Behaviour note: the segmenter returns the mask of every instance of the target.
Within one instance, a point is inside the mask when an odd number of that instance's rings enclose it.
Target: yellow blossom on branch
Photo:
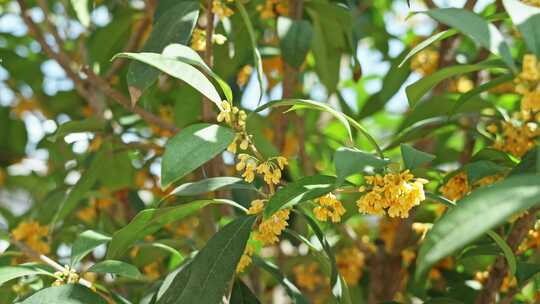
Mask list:
[[[297,265],[292,269],[294,274],[295,280],[297,285],[309,291],[314,291],[316,288],[321,286],[324,282],[324,278],[319,272],[319,268],[318,263],[312,262],[306,265]]]
[[[273,214],[271,217],[265,220],[260,223],[257,231],[255,232],[254,239],[260,241],[265,245],[270,245],[279,242],[279,237],[284,229],[288,226],[287,220],[289,219],[290,209],[282,209]]]
[[[467,176],[465,172],[460,172],[449,179],[440,189],[440,191],[443,195],[445,197],[450,200],[455,201],[459,200],[469,192],[469,188]]]
[[[428,181],[420,178],[416,178],[407,170],[400,173],[389,173],[383,176],[379,175],[365,177],[367,184],[371,187],[366,194],[361,197],[357,202],[359,212],[376,215],[383,215],[387,214],[391,217],[399,217],[404,218],[408,217],[410,209],[418,205],[425,199],[425,195],[423,187]],[[364,190],[362,187],[360,190]]]
[[[250,214],[257,214],[263,211],[266,200],[256,199],[251,202],[251,205],[247,213]]]
[[[24,221],[20,222],[16,228],[11,231],[13,238],[17,241],[23,242],[24,243],[33,250],[42,254],[48,254],[50,250],[49,246],[44,240],[47,236],[49,232],[49,227],[40,225],[37,221],[31,220],[29,221]]]
[[[354,247],[342,249],[336,256],[336,263],[339,272],[343,277],[346,282],[351,285],[356,285],[362,274],[362,272],[365,262],[365,256],[360,250]]]
[[[419,73],[424,76],[432,74],[437,68],[439,63],[439,55],[438,51],[432,48],[428,48],[419,52],[415,55],[411,61],[411,69]]]
[[[230,17],[234,12],[225,4],[220,0],[213,0],[212,3],[212,13],[213,13],[221,20],[225,18]]]
[[[345,214],[346,211],[341,202],[337,199],[335,195],[331,193],[329,193],[322,197],[317,200],[318,206],[313,209],[313,212],[316,218],[321,221],[326,221],[330,218],[332,222],[336,223],[341,221],[341,216]]]
[[[243,254],[240,259],[236,269],[236,273],[242,273],[252,262],[252,256],[255,251],[255,247],[251,244],[247,244]]]

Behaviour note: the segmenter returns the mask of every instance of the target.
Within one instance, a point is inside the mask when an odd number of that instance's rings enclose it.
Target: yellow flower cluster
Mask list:
[[[196,217],[190,217],[188,218],[183,220],[179,223],[175,225],[169,224],[165,225],[165,229],[166,229],[170,232],[176,237],[185,238],[190,238],[194,236],[195,230],[198,227],[199,223],[199,219]]]
[[[341,221],[341,216],[345,214],[346,211],[341,202],[337,199],[335,195],[331,193],[329,193],[322,197],[317,200],[318,206],[313,209],[313,212],[316,218],[321,221],[326,221],[330,218],[332,222],[336,223]]]
[[[96,218],[98,210],[105,210],[109,208],[113,203],[113,199],[106,197],[104,198],[98,198],[100,199],[92,198],[89,205],[90,206],[80,209],[76,214],[78,218],[87,223],[90,223]],[[103,192],[106,190],[100,190]]]
[[[314,291],[318,287],[322,285],[325,281],[323,276],[319,272],[319,267],[317,263],[312,262],[306,265],[297,265],[292,269],[297,285],[309,291]]]
[[[265,204],[266,200],[257,199],[252,201],[247,213],[250,214],[257,214],[263,211]]]
[[[236,136],[232,143],[228,146],[227,150],[232,153],[237,153],[237,147],[239,146],[241,150],[245,150],[249,147],[250,141],[250,137],[246,131],[246,123],[247,115],[245,111],[241,110],[237,106],[232,106],[229,102],[224,100],[221,104],[222,108],[220,112],[217,117],[217,121],[226,123],[237,132]]]
[[[144,266],[142,270],[145,275],[152,280],[154,280],[160,277],[160,262],[158,261],[154,261]]]
[[[27,221],[20,222],[16,228],[11,232],[13,237],[16,241],[20,241],[24,243],[29,247],[35,251],[41,254],[48,254],[50,251],[49,245],[43,239],[49,234],[49,227],[40,225],[37,221],[31,220]]]
[[[242,273],[252,262],[252,256],[255,251],[255,247],[250,244],[247,244],[243,254],[240,259],[236,269],[236,273]]]
[[[253,69],[251,65],[245,65],[240,71],[237,77],[237,83],[239,86],[243,86],[246,85],[250,75],[252,74]]]
[[[193,31],[192,35],[191,44],[191,48],[197,51],[201,52],[206,50],[206,32],[204,29],[196,28]],[[212,37],[212,42],[217,44],[220,45],[224,44],[227,40],[228,39],[224,36],[220,34],[213,34]]]
[[[408,217],[410,209],[418,205],[425,199],[425,195],[423,185],[429,182],[426,179],[416,178],[407,170],[400,173],[389,173],[383,176],[379,175],[365,177],[367,184],[371,186],[367,193],[360,198],[357,202],[359,212],[376,215],[385,215],[386,213],[391,217],[399,217],[404,218]],[[360,192],[366,191],[364,187],[360,187]]]
[[[234,12],[224,3],[220,0],[213,0],[212,5],[212,13],[214,13],[221,21],[225,18],[230,17]]]
[[[63,271],[58,271],[54,273],[54,274],[57,279],[53,282],[52,286],[58,286],[66,284],[77,284],[80,278],[75,269],[67,265],[65,265]]]
[[[527,250],[540,247],[540,221],[536,221],[534,229],[529,230],[527,235],[523,241],[519,246],[518,249],[518,253],[521,254],[527,251]]]
[[[244,170],[242,177],[248,182],[252,182],[255,177],[255,173],[262,175],[265,182],[269,185],[276,185],[280,182],[282,175],[282,171],[288,163],[287,159],[281,156],[268,159],[267,161],[261,162],[257,159],[247,154],[239,154],[238,157],[239,161],[236,165],[236,170],[240,171]]]
[[[342,249],[336,256],[336,264],[338,268],[339,272],[343,277],[347,284],[352,285],[356,285],[358,282],[362,274],[362,270],[365,264],[365,257],[363,253],[358,249],[354,247]]]
[[[255,233],[253,239],[261,242],[265,245],[270,245],[275,243],[279,241],[279,237],[284,229],[288,226],[287,220],[289,219],[290,209],[282,209],[273,214],[270,218],[261,222],[258,227],[258,229]]]
[[[469,188],[467,176],[465,172],[460,172],[453,176],[439,189],[443,196],[450,200],[455,201],[459,200],[463,197],[469,192]]]
[[[288,14],[288,2],[285,0],[266,0],[264,5],[261,5],[257,6],[257,10],[260,11],[260,15],[261,19],[265,20],[266,19],[273,19],[277,17],[277,15],[287,16]]]
[[[510,153],[515,156],[520,157],[525,154],[536,145],[536,140],[540,135],[540,127],[538,122],[526,120],[531,119],[530,115],[525,112],[521,113],[517,113],[513,116],[517,120],[513,122],[504,121],[498,137],[493,144],[493,148]],[[491,128],[487,130],[493,133],[500,131],[496,128]]]
[[[438,67],[440,54],[439,56],[438,51],[432,48],[426,48],[415,55],[411,61],[411,69],[415,71],[424,76],[432,74]]]
[[[540,111],[540,64],[538,61],[536,55],[528,54],[523,57],[522,71],[515,79],[516,84],[515,91],[523,96],[521,103],[521,110],[524,111],[534,111],[532,112]]]

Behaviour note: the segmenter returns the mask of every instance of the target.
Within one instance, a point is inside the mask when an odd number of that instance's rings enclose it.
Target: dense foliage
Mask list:
[[[109,0],[6,0],[0,1],[0,178],[0,303],[427,303],[538,303],[540,299],[540,164],[540,6],[539,0],[466,1],[462,3],[432,1],[348,0]]]

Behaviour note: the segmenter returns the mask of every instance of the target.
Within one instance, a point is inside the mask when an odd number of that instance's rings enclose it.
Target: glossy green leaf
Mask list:
[[[234,284],[232,289],[231,296],[229,302],[231,304],[257,304],[261,303],[245,283],[241,279],[237,279]]]
[[[152,31],[142,50],[144,52],[161,53],[166,46],[172,43],[177,43],[186,44],[190,41],[190,37],[199,15],[199,3],[195,1],[159,1],[156,10]],[[131,97],[132,103],[135,103],[146,89],[156,80],[159,75],[158,70],[142,62],[132,62],[128,69],[127,80]],[[178,67],[183,65],[175,65]],[[183,67],[187,70],[191,69]]]
[[[279,17],[277,23],[277,32],[280,42],[281,53],[285,61],[291,66],[297,68],[302,65],[309,50],[312,42],[313,30],[309,21],[305,20],[295,20],[285,17]]]
[[[131,264],[125,262],[114,260],[106,260],[97,263],[91,266],[86,272],[105,273],[109,273],[114,274],[125,277],[135,279],[141,278],[141,273],[136,267]]]
[[[442,9],[436,9],[425,12],[427,14],[438,21],[458,30],[469,37],[494,54],[499,55],[509,68],[515,71],[517,70],[511,54],[510,49],[503,36],[495,26],[473,12],[465,9],[451,8],[444,8]]]
[[[399,64],[400,69],[410,58],[411,58],[421,51],[428,47],[432,44],[438,41],[440,41],[450,37],[458,33],[456,30],[450,29],[449,30],[445,30],[437,33],[433,35],[419,43],[410,51],[407,54]]]
[[[156,304],[166,304],[176,303],[175,300],[177,299],[178,295],[182,293],[189,279],[191,272],[192,259],[188,261],[172,272],[166,276],[159,288],[156,294]]]
[[[118,58],[126,58],[139,61],[155,68],[175,78],[182,80],[205,96],[219,108],[221,109],[221,105],[222,99],[212,83],[201,71],[191,65],[180,60],[157,53],[144,52],[142,53],[121,53],[116,55],[113,59]],[[136,89],[131,88],[133,97],[133,91]]]
[[[163,56],[174,58],[176,59],[195,66],[201,69],[205,73],[213,78],[217,82],[224,94],[226,98],[231,103],[233,98],[232,91],[229,85],[207,65],[197,52],[187,46],[180,44],[170,44],[162,52]]]
[[[485,245],[473,245],[468,247],[457,257],[459,260],[477,256],[495,256],[502,255],[502,253],[501,249],[498,245],[494,244],[489,244]]]
[[[201,200],[176,206],[156,209],[146,209],[138,213],[130,223],[114,233],[108,249],[107,256],[108,259],[115,259],[120,257],[133,243],[158,230],[167,224],[169,224],[188,216],[194,213],[200,209],[210,204],[225,204],[234,205],[238,207],[244,208],[231,201],[214,199],[216,200]]]
[[[237,219],[228,224],[216,233],[197,254],[192,263],[191,273],[185,287],[181,293],[177,293],[177,300],[173,303],[201,303],[216,304],[221,303],[224,294],[234,276],[237,264],[244,251],[247,241],[252,230],[252,226],[256,218],[253,216],[245,216]]]
[[[508,217],[538,204],[540,195],[540,175],[530,174],[511,176],[505,180],[490,187],[481,188],[460,200],[453,208],[434,224],[433,228],[428,233],[419,251],[417,263],[416,279],[420,278],[434,263],[474,240],[489,230],[504,222]]]
[[[34,275],[45,275],[53,277],[55,276],[41,267],[37,265],[26,265],[22,264],[17,266],[6,266],[0,267],[0,286],[9,281],[20,277]]]
[[[257,256],[253,256],[253,263],[270,274],[275,279],[284,287],[291,300],[293,304],[306,304],[310,303],[309,301],[291,281],[286,277],[284,275],[277,266],[268,261],[264,260]]]
[[[509,170],[508,169],[491,161],[485,160],[481,160],[479,161],[471,162],[467,164],[463,167],[466,173],[468,178],[468,182],[471,184],[485,177],[503,173]]]
[[[512,250],[503,238],[493,231],[489,230],[491,231],[487,231],[487,233],[495,242],[499,247],[503,253],[507,262],[508,267],[511,275],[514,276],[516,273],[516,258]]]
[[[49,304],[53,303],[58,304],[107,304],[107,301],[97,293],[86,287],[79,284],[67,284],[59,286],[45,288],[38,291],[19,303],[24,304]]]
[[[240,0],[235,0],[235,3],[238,10],[247,30],[248,34],[250,40],[254,63],[257,72],[257,76],[259,87],[260,92],[258,105],[262,99],[264,95],[263,76],[263,71],[262,60],[261,55],[257,46],[257,39],[254,28],[247,11],[244,6]]]
[[[426,198],[443,204],[449,207],[454,207],[455,205],[455,203],[453,201],[449,200],[444,197],[430,192],[426,192],[425,194]]]
[[[75,265],[85,257],[89,253],[97,247],[110,241],[111,237],[95,231],[91,230],[86,230],[77,236],[72,246],[71,255],[71,265]]]
[[[161,169],[161,183],[163,187],[175,182],[210,160],[220,153],[224,151],[233,140],[236,133],[232,130],[218,125],[202,123],[189,126],[182,130],[173,137],[168,140],[163,157]]]
[[[384,167],[391,162],[387,159],[382,159],[373,154],[364,152],[353,148],[339,147],[334,154],[334,162],[336,170],[336,174],[339,182],[343,181],[347,177],[353,174],[361,173],[367,168],[379,169]]]
[[[450,66],[439,70],[428,76],[424,77],[406,88],[406,92],[410,107],[413,107],[417,105],[421,98],[440,82],[448,78],[458,75],[476,71],[500,66],[500,62],[495,60],[491,60],[489,61],[485,61],[477,64],[461,65]]]
[[[503,0],[502,2],[506,10],[510,16],[513,22],[521,33],[529,50],[534,53],[538,57],[540,57],[540,8],[529,5],[517,0]]]
[[[312,176],[307,176],[297,181],[288,184],[282,188],[279,189],[269,200],[264,210],[264,217],[267,218],[269,217],[280,209],[291,208],[297,204],[302,202],[320,197],[336,188],[336,178],[331,176],[319,175]]]
[[[171,194],[178,196],[192,196],[202,194],[219,190],[224,190],[237,189],[257,191],[257,190],[252,184],[245,182],[242,178],[234,177],[213,177],[197,181],[183,184],[173,190]]]
[[[412,146],[407,144],[401,144],[400,147],[403,160],[406,168],[409,169],[414,169],[419,167],[424,164],[428,163],[434,160],[436,156],[416,149]]]

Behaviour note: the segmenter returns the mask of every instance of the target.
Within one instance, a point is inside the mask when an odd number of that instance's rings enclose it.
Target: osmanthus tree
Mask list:
[[[536,221],[540,205],[540,4],[537,0],[467,1],[463,7],[442,8],[431,1],[409,4],[404,1],[257,0],[35,1],[0,1],[0,78],[0,193],[3,253],[0,257],[0,303],[535,303],[540,301],[540,222]],[[375,63],[389,67],[383,76],[369,71]],[[406,13],[415,24],[396,35],[395,27],[404,27]],[[407,111],[396,112],[396,104],[407,99]]]

